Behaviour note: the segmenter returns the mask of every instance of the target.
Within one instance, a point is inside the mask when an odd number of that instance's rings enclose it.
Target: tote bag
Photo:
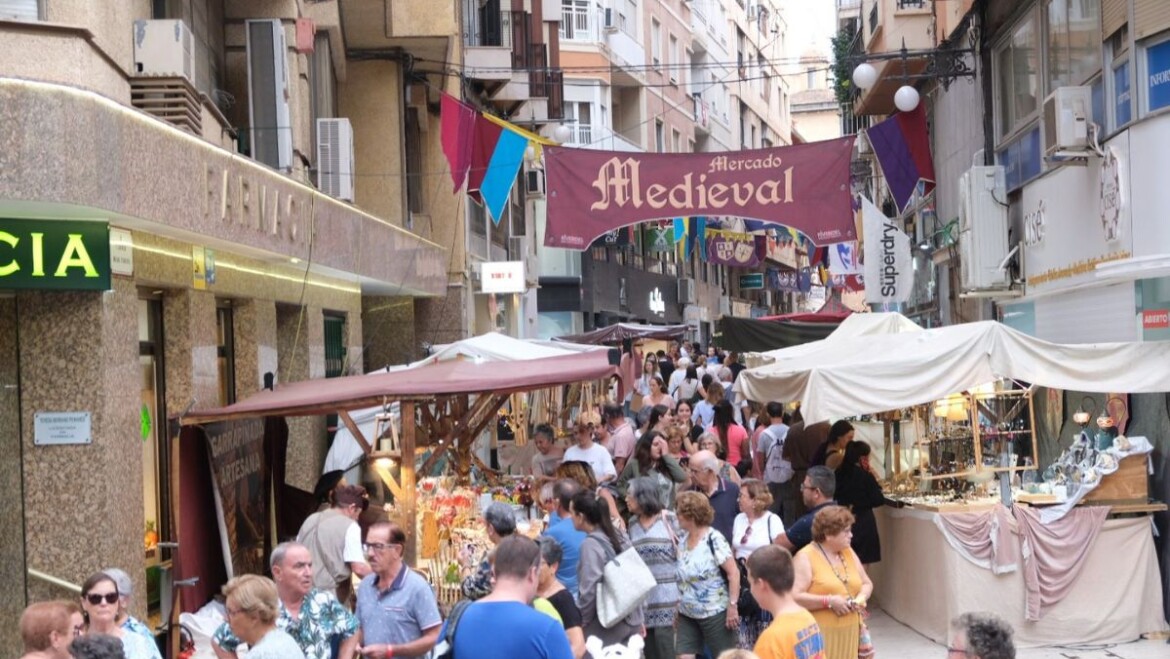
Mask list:
[[[596,595],[598,619],[605,628],[611,628],[625,618],[643,603],[657,584],[655,577],[635,549],[631,547],[609,561],[604,567],[602,578],[597,585]]]

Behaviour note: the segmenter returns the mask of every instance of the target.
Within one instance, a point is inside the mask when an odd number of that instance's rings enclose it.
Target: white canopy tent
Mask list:
[[[465,359],[480,362],[501,362],[539,359],[566,355],[593,350],[608,350],[606,345],[587,345],[563,342],[531,339],[518,339],[496,332],[492,332],[452,343],[434,346],[432,354],[416,362],[376,370],[366,375],[390,372],[406,371],[435,363],[458,359]],[[347,427],[339,427],[325,461],[322,473],[339,470],[347,471],[355,467],[365,456],[364,451]],[[376,417],[383,412],[382,406],[349,412],[364,437],[373,437],[376,429]],[[397,420],[399,405],[395,402],[390,405],[389,413]]]
[[[750,353],[745,356],[748,366],[759,366],[778,362],[827,349],[835,341],[862,336],[924,331],[922,327],[898,313],[881,312],[879,313],[854,313],[845,318],[838,327],[825,339],[760,353]]]
[[[1080,391],[1145,393],[1170,391],[1170,342],[1081,344],[1063,345],[1035,339],[992,320],[917,331],[898,331],[892,334],[866,334],[838,337],[837,332],[821,342],[768,353],[773,362],[740,372],[734,388],[751,401],[802,401],[802,415],[807,423],[922,404],[1002,378],[1056,388]],[[900,321],[877,321],[882,327],[909,329]]]

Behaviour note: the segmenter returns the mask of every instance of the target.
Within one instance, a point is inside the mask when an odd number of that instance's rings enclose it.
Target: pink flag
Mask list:
[[[443,92],[441,96],[441,147],[448,161],[454,186],[453,192],[458,192],[463,185],[471,164],[472,137],[477,113],[474,108]]]

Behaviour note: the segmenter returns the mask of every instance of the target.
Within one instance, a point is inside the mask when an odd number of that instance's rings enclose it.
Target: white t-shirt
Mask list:
[[[366,556],[362,547],[361,530],[360,525],[356,522],[347,527],[346,532],[343,553],[343,558],[346,563],[366,563]]]
[[[736,558],[747,558],[752,552],[761,547],[768,545],[777,536],[785,532],[782,520],[772,512],[768,511],[750,525],[750,533],[747,532],[749,526],[746,514],[739,512],[733,523],[731,545]]]
[[[609,452],[604,446],[594,443],[587,449],[582,449],[578,445],[574,445],[565,450],[564,461],[584,461],[590,464],[595,478],[600,482],[603,478],[616,476],[615,466]]]

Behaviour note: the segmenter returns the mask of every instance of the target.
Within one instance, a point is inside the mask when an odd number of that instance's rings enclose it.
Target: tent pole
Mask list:
[[[400,500],[406,528],[406,545],[404,549],[406,565],[415,565],[418,540],[416,517],[417,511],[416,501],[417,493],[415,473],[416,415],[416,403],[403,401],[399,404],[402,427],[401,442],[400,476],[401,486],[404,496]]]

